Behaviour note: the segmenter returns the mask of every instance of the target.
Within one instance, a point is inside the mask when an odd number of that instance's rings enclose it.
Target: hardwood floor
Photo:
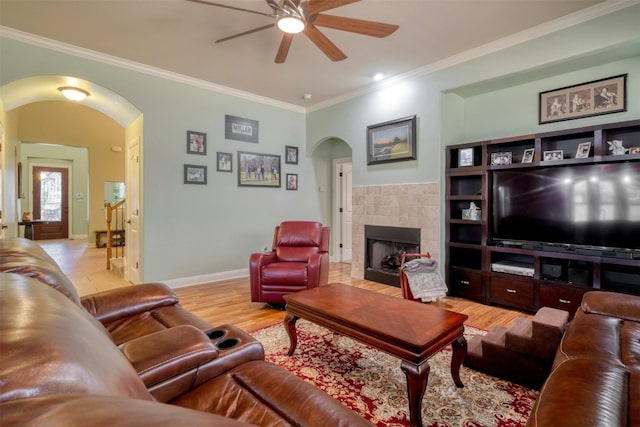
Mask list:
[[[263,303],[254,303],[250,302],[249,278],[241,278],[175,289],[183,308],[193,312],[214,325],[232,323],[246,331],[251,331],[282,322],[284,315],[284,311],[272,308]],[[82,240],[37,241],[54,259],[75,284],[81,296],[112,288],[132,285],[106,269],[106,249],[96,248],[93,243]],[[468,325],[483,329],[489,329],[496,325],[508,326],[516,317],[532,317],[528,313],[497,307],[484,305],[456,297],[445,297],[432,305],[469,315]],[[343,283],[401,298],[402,294],[399,288],[365,280],[350,277],[351,265],[342,263],[332,263],[330,267],[329,281]]]

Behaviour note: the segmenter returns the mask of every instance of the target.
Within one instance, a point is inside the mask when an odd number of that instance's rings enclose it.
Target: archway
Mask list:
[[[320,193],[323,198],[323,214],[324,222],[331,222],[331,261],[336,262],[351,262],[352,227],[351,202],[351,190],[352,186],[351,173],[351,166],[352,150],[350,145],[341,138],[333,137],[328,137],[314,144],[312,151],[312,158],[315,166],[316,178],[320,185]]]
[[[17,159],[12,155],[22,141],[56,144],[74,134],[81,134],[78,138],[81,142],[76,141],[69,145],[84,146],[91,149],[91,144],[107,122],[120,129],[116,136],[112,138],[113,144],[105,143],[100,148],[99,160],[93,160],[93,167],[89,169],[89,174],[94,174],[108,156],[117,157],[122,162],[121,177],[129,181],[129,174],[125,167],[128,160],[128,148],[132,140],[142,143],[142,113],[131,103],[113,91],[86,80],[65,76],[37,76],[17,80],[0,87],[0,96],[4,110],[5,124],[8,130],[7,147],[2,153],[4,164],[2,171],[2,181],[8,184],[5,188],[10,187],[17,177]],[[7,221],[9,228],[7,235],[18,235],[17,223],[21,215],[19,194],[2,194],[3,212],[11,212]],[[67,101],[58,89],[64,85],[79,88],[89,93],[88,97],[80,103]],[[89,214],[96,218],[102,214],[103,191],[95,190],[91,198],[92,204]],[[25,123],[33,122],[35,117],[39,117],[38,121],[48,121],[37,131],[25,132]],[[103,171],[96,179],[96,188],[103,188],[103,181],[110,180],[108,174]],[[60,122],[63,117],[65,126],[58,126],[57,131],[53,131],[55,119],[48,116],[47,112],[53,112]],[[88,117],[96,123],[95,130],[81,122]],[[130,246],[139,248],[142,241],[141,233],[137,233],[137,244]],[[73,193],[74,201],[84,197],[83,192]],[[87,231],[87,238],[98,228],[94,225]],[[137,193],[141,199],[141,188]],[[45,135],[48,128],[51,135]]]

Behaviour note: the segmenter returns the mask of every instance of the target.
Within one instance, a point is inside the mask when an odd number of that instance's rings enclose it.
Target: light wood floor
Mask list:
[[[181,288],[175,290],[184,308],[195,313],[214,325],[232,323],[248,332],[281,322],[284,316],[284,311],[274,309],[262,303],[254,303],[250,302],[249,278],[243,278]],[[95,243],[82,240],[37,241],[54,259],[75,284],[81,296],[104,290],[132,285],[106,269],[106,248],[95,248]],[[435,306],[466,314],[470,317],[466,324],[484,329],[489,329],[496,325],[508,326],[517,316],[532,317],[528,313],[480,304],[464,299],[452,297],[444,297],[434,304]],[[331,263],[329,281],[343,283],[401,298],[401,292],[399,288],[350,277],[351,265],[342,263]]]

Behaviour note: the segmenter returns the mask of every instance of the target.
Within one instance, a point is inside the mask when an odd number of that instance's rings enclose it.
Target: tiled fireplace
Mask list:
[[[422,184],[408,184],[369,186],[354,187],[352,194],[353,214],[352,258],[351,277],[363,279],[366,266],[366,252],[365,225],[414,228],[419,230],[420,252],[424,253],[430,252],[433,258],[439,260],[440,240],[440,208],[439,183],[426,183]]]

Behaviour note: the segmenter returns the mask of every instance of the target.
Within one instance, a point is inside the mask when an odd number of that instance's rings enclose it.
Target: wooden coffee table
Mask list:
[[[467,344],[463,334],[466,315],[342,284],[334,283],[284,296],[286,308],[284,324],[290,340],[288,355],[292,355],[297,347],[296,320],[302,318],[373,347],[401,359],[401,369],[406,374],[409,403],[409,418],[411,427],[422,427],[421,404],[426,388],[430,369],[428,359],[447,345],[452,344],[451,375],[456,386],[463,387],[459,372],[467,350]]]

